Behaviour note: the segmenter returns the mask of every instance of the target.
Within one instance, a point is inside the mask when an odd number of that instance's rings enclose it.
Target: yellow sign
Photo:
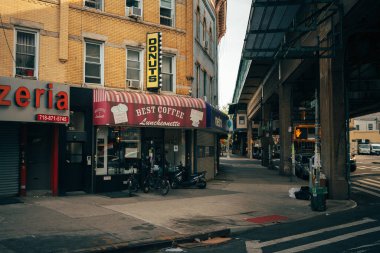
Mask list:
[[[161,86],[162,81],[160,76],[162,60],[161,62],[161,33],[156,32],[158,33],[149,33],[148,32],[147,37],[146,64],[146,71],[147,89],[156,90],[157,90],[162,87]]]

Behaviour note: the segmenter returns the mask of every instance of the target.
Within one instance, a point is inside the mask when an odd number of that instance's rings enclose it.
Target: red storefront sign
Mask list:
[[[69,123],[70,93],[70,89],[68,85],[47,82],[36,80],[27,80],[18,78],[0,77],[0,121],[36,122],[50,122],[66,124]]]
[[[206,127],[206,106],[203,100],[176,96],[149,94],[145,94],[133,92],[123,92],[103,90],[94,90],[94,112],[93,119],[94,125],[125,125],[147,127],[175,127],[198,128],[202,128]]]

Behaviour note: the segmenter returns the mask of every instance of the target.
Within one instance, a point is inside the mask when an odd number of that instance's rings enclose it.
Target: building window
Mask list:
[[[37,61],[38,57],[37,52],[37,34],[36,32],[16,30],[16,38],[17,36],[16,45],[16,66],[15,72],[16,76],[37,77]]]
[[[212,30],[210,27],[209,34],[209,41],[208,46],[209,54],[211,57],[213,53],[212,49],[213,41],[213,35]]]
[[[174,15],[173,0],[161,0],[160,3],[160,24],[168,26],[173,26],[173,19]]]
[[[368,125],[368,130],[373,130],[373,125],[374,124],[370,123]]]
[[[103,8],[103,0],[85,0],[85,3],[84,3],[86,7],[94,8],[97,9],[102,10]]]
[[[85,83],[103,84],[103,42],[87,41],[85,43]]]
[[[141,17],[142,15],[142,0],[126,0],[126,14],[127,16],[136,17]]]
[[[196,37],[199,41],[200,37],[200,15],[199,10],[197,10],[196,15]]]
[[[199,98],[200,96],[200,65],[198,64],[196,64],[196,97]]]
[[[167,56],[163,56],[162,61],[162,67],[161,71],[162,77],[162,90],[165,91],[174,91],[174,70],[173,65],[174,57]]]
[[[356,125],[356,130],[360,130],[360,126],[358,125]]]
[[[132,7],[141,8],[141,0],[126,0],[126,6],[128,7]]]
[[[239,125],[244,125],[245,123],[245,117],[243,116],[239,116]]]
[[[141,61],[141,51],[129,49],[127,49],[127,83],[129,83],[129,87],[138,88],[140,88],[141,78],[141,66],[142,62]]]
[[[207,74],[206,70],[204,70],[203,75],[203,93],[205,101],[207,99],[206,96],[207,96],[206,92],[207,88]]]
[[[203,41],[206,41],[207,28],[206,25],[206,21],[205,18],[202,24],[202,33]]]
[[[210,75],[209,80],[209,90],[208,88],[209,94],[208,93],[209,102],[210,104],[214,105],[213,96],[214,91],[213,90],[213,79]]]

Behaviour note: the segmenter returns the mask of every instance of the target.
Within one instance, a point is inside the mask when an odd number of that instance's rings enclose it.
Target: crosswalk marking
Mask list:
[[[361,187],[363,187],[371,190],[380,191],[380,189],[375,187],[370,186],[363,183],[355,182],[352,183],[360,188]]]
[[[355,186],[352,187],[352,188],[357,190],[360,191],[365,192],[369,194],[373,195],[377,197],[380,197],[380,194],[376,193],[372,191],[367,190],[363,188]]]
[[[293,252],[291,253],[298,252],[313,249],[318,247],[345,240],[355,237],[371,233],[380,231],[380,226],[376,227],[375,227],[358,231],[349,233],[324,240],[318,241],[311,243],[295,247],[280,251],[275,252],[277,253],[288,253]]]
[[[380,184],[378,182],[376,183],[371,182],[365,179],[366,180],[356,180],[357,182],[366,184],[367,185],[375,186],[376,187],[380,187]]]
[[[371,169],[374,167],[370,166],[358,166],[358,169],[363,170],[367,169]]]
[[[316,235],[322,233],[341,229],[356,226],[367,223],[371,222],[375,222],[376,220],[369,218],[363,218],[365,219],[353,222],[326,228],[320,229],[313,231],[308,232],[294,235],[268,241],[264,242],[252,241],[251,240],[249,246],[251,250],[252,251],[248,251],[248,246],[247,249],[247,253],[257,253],[261,251],[254,251],[257,250],[261,250],[261,248],[269,246],[280,243],[303,238],[310,236]]]
[[[376,183],[380,186],[380,182],[378,180],[374,180],[369,178],[367,178],[364,180]]]
[[[262,249],[259,247],[257,247],[259,241],[245,241],[246,249],[247,253],[262,253]]]

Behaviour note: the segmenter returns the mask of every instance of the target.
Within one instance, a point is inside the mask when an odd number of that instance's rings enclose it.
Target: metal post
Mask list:
[[[292,141],[291,150],[292,152],[291,153],[292,157],[291,155],[292,163],[292,171],[291,176],[290,178],[292,182],[297,180],[294,179],[296,179],[295,174],[295,151],[294,140]]]
[[[268,155],[268,168],[271,169],[272,169],[272,148],[271,144],[273,140],[272,133],[272,113],[271,111],[270,116],[268,130],[269,134],[269,138],[267,139],[269,139],[268,152],[269,150]]]
[[[318,188],[320,183],[320,170],[321,166],[320,161],[320,153],[319,148],[320,144],[319,129],[320,128],[319,123],[319,109],[318,92],[316,88],[315,93],[315,97],[316,101],[315,106],[315,149],[314,154],[315,152],[314,159],[314,166],[316,174],[315,177],[315,187]]]
[[[226,149],[227,155],[227,159],[230,159],[230,148],[229,150],[231,136],[231,132],[229,132],[228,135],[228,139]]]

